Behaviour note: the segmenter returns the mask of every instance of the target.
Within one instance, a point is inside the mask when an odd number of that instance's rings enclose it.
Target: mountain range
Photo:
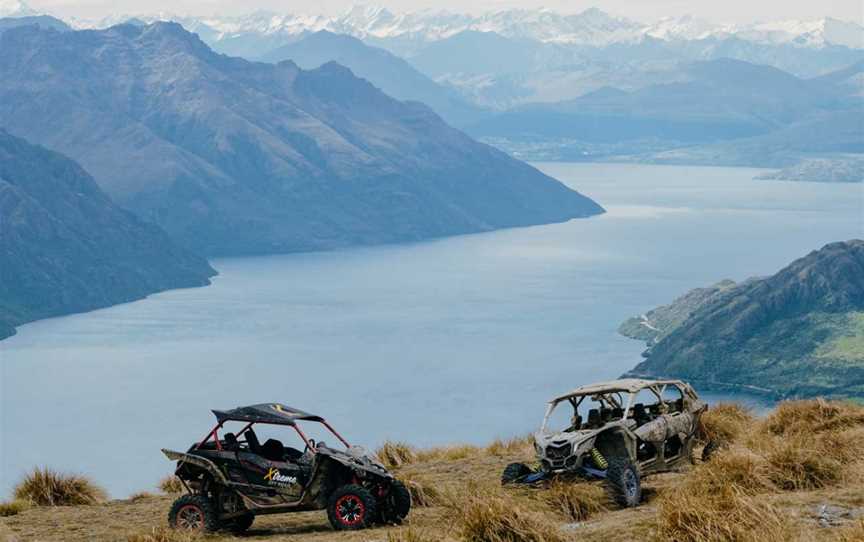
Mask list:
[[[650,343],[644,360],[632,371],[632,375],[668,376],[687,379],[702,385],[754,390],[780,397],[819,395],[864,398],[864,240],[830,243],[795,261],[770,277],[750,279],[739,284],[726,281],[712,287],[693,291],[664,307],[660,307],[622,324],[621,333]]]
[[[465,126],[480,119],[485,113],[463,98],[454,90],[436,82],[419,71],[406,61],[383,49],[371,46],[352,36],[322,30],[306,36],[298,41],[280,47],[261,56],[259,60],[270,62],[292,61],[304,69],[314,69],[332,60],[348,68],[356,75],[372,82],[386,94],[397,99],[421,102],[427,105],[452,125]]]
[[[148,224],[114,204],[78,164],[59,154],[29,143],[0,130],[0,290],[0,339],[13,334],[16,326],[36,319],[89,310],[138,299],[165,289],[207,285],[215,272],[204,259],[179,247],[158,227]]]
[[[404,241],[566,220],[601,213],[601,206],[529,166],[448,126],[424,104],[397,101],[333,61],[308,72],[291,62],[257,63],[218,54],[177,23],[124,24],[98,31],[60,31],[27,25],[0,32],[0,127],[78,160],[114,200],[164,229],[183,245],[205,254],[243,254],[317,250],[351,245]]]
[[[379,6],[355,5],[340,15],[332,16],[277,13],[261,11],[246,15],[229,17],[185,17],[169,16],[179,22],[196,21],[212,30],[218,41],[231,41],[242,35],[252,34],[288,37],[321,30],[350,35],[363,39],[411,43],[432,42],[448,38],[465,31],[492,32],[508,38],[526,38],[540,42],[596,46],[604,46],[616,43],[630,43],[650,39],[678,41],[734,37],[755,43],[774,44],[788,43],[800,47],[841,46],[864,49],[864,28],[858,23],[828,17],[805,20],[781,20],[743,24],[718,24],[686,15],[678,17],[665,17],[649,23],[640,22],[592,8],[573,14],[564,14],[546,8],[497,10],[476,15],[434,9],[397,13]],[[79,26],[108,26],[124,21],[124,16],[114,15],[98,21],[79,21]]]

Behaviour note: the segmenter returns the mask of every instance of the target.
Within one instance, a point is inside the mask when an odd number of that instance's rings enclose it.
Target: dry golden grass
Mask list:
[[[162,526],[162,527],[153,528],[151,531],[142,533],[134,533],[127,535],[126,542],[194,542],[204,539],[201,535],[177,530]]]
[[[707,491],[694,484],[685,483],[662,493],[658,505],[658,540],[674,540],[678,542],[714,542],[719,541],[742,542],[787,542],[795,539],[795,525],[778,509],[757,496],[751,495],[735,484],[728,484],[718,491]]]
[[[165,476],[158,484],[158,489],[164,493],[169,494],[178,494],[183,492],[184,488],[182,483],[179,478],[173,475]]]
[[[403,442],[395,442],[387,441],[377,450],[375,454],[379,461],[386,467],[390,469],[397,468],[412,463],[416,460],[416,455],[413,447]]]
[[[485,453],[495,456],[500,456],[524,453],[530,453],[533,449],[534,439],[533,435],[526,435],[528,436],[516,437],[506,440],[496,439],[484,449]]]
[[[864,405],[849,402],[839,401],[828,402],[820,398],[815,400],[784,401],[765,419],[762,427],[765,431],[778,435],[784,435],[803,431],[820,432],[845,430],[850,428],[864,426]]]
[[[457,522],[459,539],[464,542],[561,542],[565,541],[558,523],[554,518],[532,506],[533,499],[518,498],[518,493],[503,491],[498,485],[470,483],[463,491],[449,493],[444,500]]]
[[[560,513],[570,520],[580,522],[588,519],[596,514],[607,511],[611,505],[607,492],[602,486],[592,483],[578,483],[557,482],[550,484],[548,490],[542,492],[543,499],[552,509]]]
[[[416,461],[420,462],[441,461],[457,461],[481,454],[484,450],[472,445],[450,445],[419,450],[415,451]]]
[[[387,536],[387,542],[438,542],[444,539],[441,536],[428,530],[416,529],[412,527],[389,532]]]
[[[149,492],[145,491],[140,491],[142,492],[137,492],[129,496],[127,500],[131,502],[137,502],[139,501],[153,498],[155,495]]]
[[[743,447],[737,446],[717,455],[708,462],[691,471],[685,479],[689,489],[700,488],[709,493],[718,492],[731,485],[735,486],[741,492],[750,495],[772,490],[773,484],[770,475],[770,467],[767,460],[761,456]]]
[[[702,427],[706,441],[711,440],[731,444],[744,434],[754,424],[754,418],[750,410],[740,404],[732,403],[719,403],[718,405],[710,407],[702,417]]]
[[[403,474],[398,477],[405,485],[410,492],[413,506],[426,507],[435,506],[441,503],[441,495],[435,483],[427,477],[419,474]]]
[[[24,501],[35,506],[52,506],[91,505],[105,500],[107,495],[104,490],[85,477],[59,473],[46,468],[36,468],[23,479],[14,489],[14,499]]]
[[[864,542],[864,518],[861,518],[847,526],[839,528],[833,535],[832,542]]]
[[[14,500],[10,502],[4,502],[0,503],[0,517],[7,517],[15,515],[29,508],[31,506],[28,502],[20,500]]]

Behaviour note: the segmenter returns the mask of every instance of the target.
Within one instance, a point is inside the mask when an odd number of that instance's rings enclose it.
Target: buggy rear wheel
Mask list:
[[[533,473],[532,469],[523,463],[511,463],[506,466],[502,473],[501,480],[502,485],[505,485],[515,483],[519,481],[526,476]]]
[[[205,533],[219,530],[220,525],[216,511],[210,499],[200,495],[183,495],[174,501],[168,515],[168,522],[171,527],[180,530]]]
[[[377,501],[370,492],[362,486],[352,484],[348,484],[339,488],[330,496],[327,509],[329,521],[335,530],[356,530],[365,528],[371,525],[377,516]]]

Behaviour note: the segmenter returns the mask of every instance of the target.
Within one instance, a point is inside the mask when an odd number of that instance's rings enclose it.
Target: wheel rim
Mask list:
[[[343,525],[353,526],[361,523],[365,515],[365,507],[361,499],[355,495],[344,495],[337,500],[335,508],[337,518]]]
[[[625,487],[628,497],[633,498],[636,496],[637,490],[637,482],[636,477],[632,470],[629,469],[625,471]]]
[[[176,521],[178,528],[189,530],[202,530],[204,523],[204,514],[200,507],[191,504],[183,506],[178,512]]]

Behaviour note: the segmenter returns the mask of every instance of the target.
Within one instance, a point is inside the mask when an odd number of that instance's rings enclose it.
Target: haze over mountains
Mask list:
[[[687,16],[662,18],[643,23],[594,9],[568,15],[544,9],[512,9],[473,15],[431,10],[396,14],[384,8],[357,6],[338,16],[262,13],[228,17],[140,15],[129,22],[138,25],[165,18],[178,21],[218,52],[272,62],[291,60],[307,70],[335,60],[396,99],[423,102],[455,126],[524,160],[605,160],[792,168],[786,176],[813,180],[856,179],[860,139],[864,139],[864,29],[859,22],[832,19],[760,21],[747,24],[717,24]],[[70,21],[74,27],[102,28],[130,18],[115,14],[100,21]],[[827,164],[832,173],[813,177],[812,163]]]

